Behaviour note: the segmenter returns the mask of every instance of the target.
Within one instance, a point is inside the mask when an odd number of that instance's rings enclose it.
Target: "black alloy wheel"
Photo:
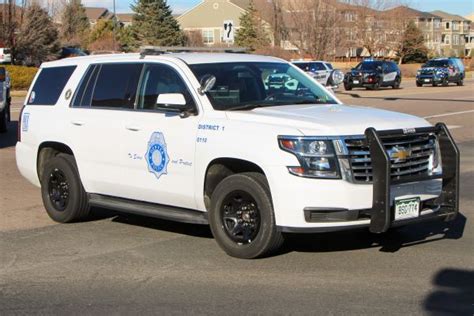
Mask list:
[[[66,209],[67,205],[68,205],[70,192],[69,189],[69,184],[63,172],[60,169],[56,168],[49,174],[48,188],[49,198],[52,204],[57,211],[62,212]]]
[[[221,220],[223,224],[225,232],[226,232],[229,238],[239,245],[243,245],[251,243],[254,240],[258,233],[260,228],[260,212],[256,201],[249,193],[242,191],[232,191],[224,199],[223,203],[221,206]]]

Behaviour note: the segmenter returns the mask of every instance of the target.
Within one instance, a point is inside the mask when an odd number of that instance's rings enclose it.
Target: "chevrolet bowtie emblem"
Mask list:
[[[406,149],[402,147],[393,147],[390,151],[389,149],[389,154],[390,158],[394,160],[395,163],[403,162],[407,160],[412,154],[411,150]]]

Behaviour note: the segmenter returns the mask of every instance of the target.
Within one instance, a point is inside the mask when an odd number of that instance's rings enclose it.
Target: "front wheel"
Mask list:
[[[423,85],[423,84],[417,81],[416,84],[417,87],[422,87]]]
[[[463,86],[463,80],[461,80],[457,82],[458,87],[459,86]]]
[[[444,78],[442,82],[442,86],[448,86],[449,82],[449,80],[446,76],[446,78]]]
[[[85,218],[89,213],[89,208],[88,197],[82,185],[77,167],[73,156],[65,154],[59,154],[52,158],[46,163],[41,176],[41,190],[43,203],[49,216],[56,222],[65,223],[77,221]]]
[[[7,123],[8,119],[7,114],[8,109],[6,108],[3,109],[5,110],[0,111],[0,133],[6,133],[7,131]]]
[[[352,86],[349,84],[344,84],[344,87],[346,91],[351,91],[352,90]]]
[[[218,184],[212,195],[209,222],[214,237],[221,248],[230,256],[245,259],[250,259],[267,256],[279,248],[283,242],[283,235],[277,230],[269,186],[264,175],[250,172],[228,176]]]

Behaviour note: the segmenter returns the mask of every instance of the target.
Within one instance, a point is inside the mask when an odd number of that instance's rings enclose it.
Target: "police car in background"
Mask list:
[[[375,90],[379,89],[381,87],[388,87],[390,86],[395,89],[399,89],[402,78],[401,72],[397,64],[391,61],[364,60],[344,76],[344,86],[345,90],[351,90],[358,87]]]
[[[422,118],[378,109],[346,106],[324,87],[300,69],[283,60],[267,56],[223,53],[172,53],[168,48],[147,48],[140,54],[103,55],[65,59],[43,64],[30,89],[20,116],[19,137],[16,147],[17,165],[22,175],[40,188],[45,208],[52,220],[65,223],[85,219],[93,206],[188,223],[209,225],[218,245],[230,255],[241,258],[254,258],[272,254],[283,242],[285,233],[303,233],[326,232],[365,227],[376,233],[382,233],[393,227],[434,219],[452,220],[458,213],[459,153],[444,123],[433,126]]]
[[[465,76],[465,70],[464,66],[462,62],[459,58],[436,58],[438,59],[433,59],[424,64],[421,69],[417,71],[416,80],[416,84],[419,88],[425,84],[431,84],[432,86],[436,86],[440,84],[447,87],[449,83],[455,83],[459,86],[462,86]]]
[[[320,83],[325,86],[329,87],[336,90],[343,81],[344,77],[344,73],[338,69],[334,69],[331,63],[323,61],[310,61],[296,60],[291,62],[314,78]]]
[[[10,76],[8,72],[5,67],[0,67],[0,133],[4,133],[7,132],[8,123],[11,121],[11,114],[10,107],[11,103],[10,88]]]

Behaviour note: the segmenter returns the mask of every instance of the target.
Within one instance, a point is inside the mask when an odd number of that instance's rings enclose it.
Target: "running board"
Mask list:
[[[133,214],[180,222],[193,224],[208,225],[207,213],[194,210],[169,206],[144,202],[96,194],[89,194],[89,201],[90,205]]]

